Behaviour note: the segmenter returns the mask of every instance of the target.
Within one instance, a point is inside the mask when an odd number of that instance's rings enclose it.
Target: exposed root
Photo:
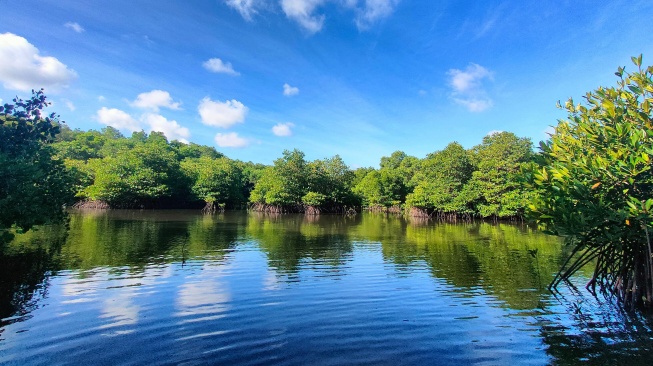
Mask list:
[[[250,205],[249,210],[256,212],[280,214],[291,213],[304,213],[305,215],[314,216],[324,214],[331,214],[354,215],[357,213],[356,208],[348,206],[336,205],[315,206],[311,205],[272,205],[258,202],[260,203],[254,203]]]
[[[84,200],[82,201],[76,202],[72,207],[76,209],[109,209],[111,208],[109,204],[107,202],[98,200]]]
[[[596,294],[597,289],[604,295],[608,297],[614,297],[621,303],[625,309],[632,310],[636,308],[649,308],[653,306],[653,261],[649,247],[647,234],[646,243],[635,241],[622,241],[618,243],[611,242],[600,245],[592,245],[582,242],[576,243],[572,252],[549,287],[554,288],[562,282],[568,282],[569,278],[586,265],[595,263],[592,277],[585,286],[591,293]],[[643,228],[648,235],[647,228]]]
[[[214,202],[206,202],[206,204],[202,210],[202,213],[207,214],[214,214],[220,212],[224,212],[225,210],[225,204],[217,204]]]

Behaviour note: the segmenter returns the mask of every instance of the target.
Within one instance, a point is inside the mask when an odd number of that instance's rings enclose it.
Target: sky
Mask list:
[[[555,104],[572,97],[579,102],[589,90],[616,84],[614,73],[619,65],[633,71],[631,56],[643,54],[644,65],[653,65],[653,1],[604,1],[324,0],[135,0],[87,1],[51,0],[0,0],[0,98],[4,104],[16,97],[29,98],[32,89],[44,88],[54,110],[72,129],[90,130],[113,126],[129,137],[133,131],[161,131],[170,139],[209,145],[231,158],[269,164],[287,149],[301,149],[309,161],[339,155],[353,168],[378,165],[381,157],[398,150],[422,158],[456,140],[468,149],[481,142],[484,136],[497,131],[509,131],[538,143],[565,114]]]

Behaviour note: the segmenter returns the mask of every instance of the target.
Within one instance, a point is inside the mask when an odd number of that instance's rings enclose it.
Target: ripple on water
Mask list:
[[[385,215],[372,225],[364,224],[368,217],[352,219],[346,229],[334,218],[327,218],[327,223],[306,223],[305,217],[252,222],[220,215],[214,217],[196,216],[170,224],[170,215],[165,221],[143,220],[144,225],[127,226],[132,230],[144,227],[129,243],[98,242],[101,248],[81,247],[96,256],[109,250],[130,260],[124,265],[62,270],[48,277],[41,287],[43,295],[32,310],[3,319],[0,325],[0,364],[188,364],[242,364],[323,365],[362,364],[385,365],[481,365],[574,363],[584,358],[594,361],[613,361],[630,352],[644,358],[651,349],[651,333],[646,321],[631,325],[643,329],[639,335],[629,330],[618,315],[587,299],[558,300],[537,288],[540,274],[533,271],[534,266],[557,261],[559,251],[538,262],[523,250],[524,235],[516,235],[515,243],[506,242],[506,226],[443,225],[409,226]],[[137,242],[159,229],[174,237],[164,243]],[[113,238],[128,237],[124,217]],[[82,263],[82,255],[65,246],[62,250]],[[599,309],[601,315],[589,315],[588,309]],[[484,229],[483,240],[473,238]],[[547,255],[543,244],[539,256]],[[458,236],[447,238],[449,231]]]

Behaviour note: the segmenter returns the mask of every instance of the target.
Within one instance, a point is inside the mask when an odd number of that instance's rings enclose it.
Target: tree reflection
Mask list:
[[[14,317],[20,317],[26,315],[36,307],[38,300],[47,293],[49,275],[57,271],[60,267],[58,259],[62,246],[66,239],[66,229],[62,224],[35,229],[23,234],[16,234],[12,241],[0,246],[0,327],[15,321]]]
[[[350,258],[353,248],[348,236],[348,226],[357,219],[337,216],[322,215],[318,217],[307,217],[303,215],[285,215],[281,217],[253,212],[249,217],[247,224],[247,233],[257,241],[261,249],[268,257],[270,266],[283,273],[290,274],[295,274],[302,268],[302,261],[318,262],[335,269],[344,264]]]

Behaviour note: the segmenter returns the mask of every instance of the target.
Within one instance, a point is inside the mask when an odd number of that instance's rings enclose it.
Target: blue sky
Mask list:
[[[361,0],[262,0],[132,1],[0,0],[0,97],[6,103],[16,96],[28,97],[30,88],[45,88],[53,107],[72,128],[99,129],[112,124],[128,136],[134,130],[160,130],[170,138],[214,146],[231,158],[270,164],[285,149],[300,148],[310,160],[340,155],[351,167],[378,166],[379,159],[398,149],[421,158],[455,140],[470,148],[492,131],[509,131],[537,142],[546,137],[545,130],[566,115],[555,108],[556,101],[579,97],[600,85],[614,85],[617,66],[633,67],[629,56],[644,54],[644,64],[653,64],[653,1],[559,1],[553,2]]]

